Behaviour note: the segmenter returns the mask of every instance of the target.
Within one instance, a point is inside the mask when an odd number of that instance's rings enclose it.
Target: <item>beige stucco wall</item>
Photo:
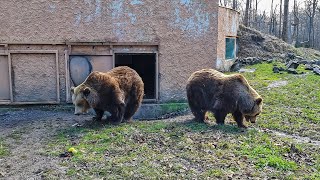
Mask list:
[[[218,39],[217,56],[216,67],[220,70],[224,71],[228,71],[233,63],[235,61],[233,60],[226,60],[225,57],[226,41],[226,37],[235,37],[237,36],[237,32],[239,25],[239,12],[235,11],[235,10],[223,7],[219,7],[218,26]]]
[[[26,45],[29,43],[49,43],[54,42],[58,43],[71,42],[130,42],[153,43],[158,44],[159,70],[159,89],[160,93],[159,97],[160,101],[175,101],[186,99],[185,92],[185,84],[190,74],[195,71],[204,68],[213,68],[216,64],[217,50],[218,0],[165,0],[161,1],[155,0],[78,0],[58,1],[36,0],[0,0],[0,44],[4,44],[9,43],[8,49],[38,49],[59,50],[59,76],[61,102],[65,101],[65,63],[64,50],[68,49],[68,45]],[[10,43],[22,43],[22,45],[10,45]],[[29,66],[25,68],[33,68]]]

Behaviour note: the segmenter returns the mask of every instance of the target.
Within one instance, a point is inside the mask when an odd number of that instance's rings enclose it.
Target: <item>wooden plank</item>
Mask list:
[[[42,41],[40,42],[5,42],[5,44],[12,45],[64,45],[67,44],[63,41],[51,42],[49,41],[45,42],[47,41]]]
[[[10,105],[11,103],[11,101],[9,100],[0,100],[0,105]]]
[[[142,103],[143,102],[144,103],[148,103],[157,102],[157,99],[143,99]]]
[[[57,93],[57,102],[60,102],[60,87],[59,78],[60,80],[59,75],[59,56],[58,51],[57,49],[55,55],[56,53],[56,79],[57,87],[56,85]]]
[[[79,52],[73,52],[68,55],[75,56],[111,56],[113,55],[108,52],[94,52],[96,53],[91,52],[87,53]]]
[[[8,66],[9,70],[8,68],[9,72],[9,82],[10,96],[10,100],[12,104],[13,100],[13,92],[12,77],[12,64],[11,55],[9,52],[8,57]]]
[[[59,50],[9,50],[9,53],[14,54],[57,54],[55,53]]]
[[[79,41],[75,42],[66,42],[66,45],[97,45],[95,46],[100,45],[107,45],[124,46],[158,46],[159,44],[159,42],[84,42]]]
[[[65,51],[65,72],[66,88],[66,102],[70,102],[71,98],[70,97],[70,79],[69,64],[69,53],[68,55],[69,50],[65,50],[64,53]]]

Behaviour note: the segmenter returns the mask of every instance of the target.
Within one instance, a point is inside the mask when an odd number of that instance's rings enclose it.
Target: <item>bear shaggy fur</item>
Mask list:
[[[213,69],[204,69],[195,72],[189,77],[186,88],[189,106],[197,121],[204,122],[206,112],[209,111],[213,113],[217,123],[220,124],[224,124],[225,117],[228,113],[232,113],[233,116],[239,127],[247,128],[246,127],[243,122],[244,117],[249,122],[255,123],[256,117],[262,112],[262,98],[248,83],[246,79],[240,74],[226,75]]]
[[[75,114],[78,115],[83,113],[87,113],[90,108],[93,108],[96,113],[95,119],[100,122],[105,110],[112,114],[108,118],[113,124],[118,124],[124,122],[130,121],[133,116],[140,106],[143,98],[144,92],[144,84],[141,78],[136,71],[126,66],[121,66],[113,69],[105,73],[95,71],[89,74],[89,75],[83,83],[76,87],[71,87],[72,99],[73,103],[75,106]]]

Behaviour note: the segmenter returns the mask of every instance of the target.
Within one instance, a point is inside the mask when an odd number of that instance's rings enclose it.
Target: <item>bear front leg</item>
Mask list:
[[[94,108],[94,110],[96,114],[95,118],[94,116],[93,119],[93,120],[100,121],[101,121],[102,117],[103,117],[104,111],[99,109]]]
[[[191,110],[191,111],[195,117],[195,121],[200,122],[204,122],[205,116],[206,111],[202,109],[195,105],[194,104],[192,101],[189,101],[189,106]]]
[[[225,118],[227,114],[227,113],[221,110],[216,110],[214,113],[214,114],[216,121],[217,124],[222,125],[225,123]]]
[[[239,111],[237,111],[232,114],[234,119],[237,123],[238,127],[243,128],[247,128],[247,126],[243,124],[244,117],[242,113]]]
[[[119,106],[118,104],[118,107],[113,108],[115,109],[112,109],[110,113],[111,113],[111,115],[108,119],[112,122],[111,123],[116,125],[121,123],[123,120],[125,109],[124,104],[120,104]]]

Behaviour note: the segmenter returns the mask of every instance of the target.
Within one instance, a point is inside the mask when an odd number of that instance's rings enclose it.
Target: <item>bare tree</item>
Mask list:
[[[293,35],[292,39],[293,39],[292,43],[293,45],[297,45],[298,41],[299,33],[299,14],[297,0],[294,0],[294,6],[293,11],[294,21],[292,25],[294,28],[293,34],[292,37]]]
[[[288,31],[287,33],[288,25],[288,14],[289,0],[284,0],[284,12],[283,25],[282,34],[282,38],[286,43],[288,40]]]
[[[236,10],[237,8],[237,0],[233,0],[232,8]]]
[[[281,37],[281,31],[282,17],[282,0],[280,0],[280,11],[279,18],[280,16],[279,25],[279,37]]]
[[[305,1],[306,5],[306,11],[305,11],[307,15],[309,18],[308,32],[308,36],[309,46],[312,47],[314,46],[314,19],[316,11],[317,6],[318,4],[318,0],[307,0]]]
[[[245,10],[244,23],[245,26],[249,26],[249,10],[250,0],[246,0],[246,6]]]
[[[273,33],[272,32],[273,27],[272,29],[273,24],[272,19],[273,21],[273,0],[271,2],[270,18],[270,23],[269,30],[269,34]]]

